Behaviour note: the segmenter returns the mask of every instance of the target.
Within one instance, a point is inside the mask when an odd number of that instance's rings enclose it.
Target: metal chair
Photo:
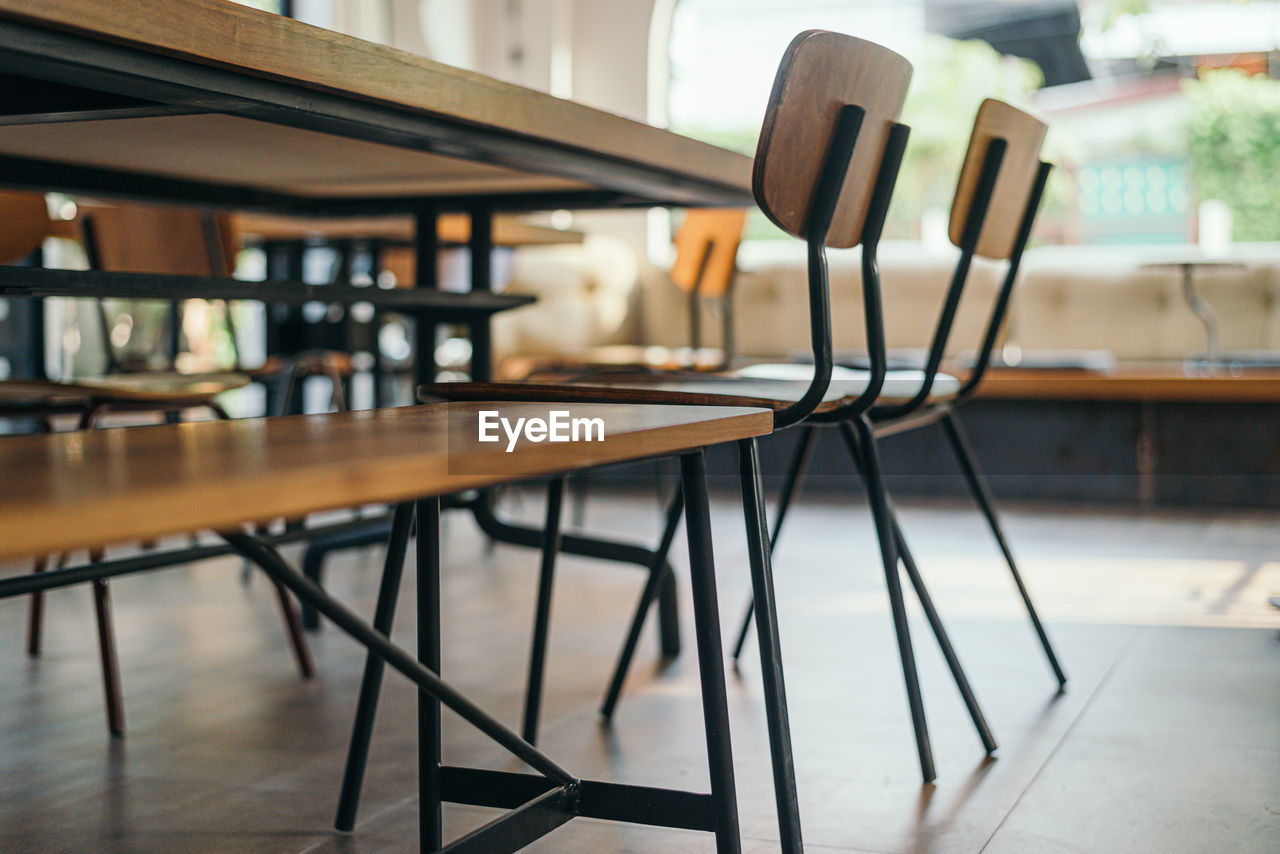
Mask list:
[[[784,481],[770,542],[774,547],[811,460],[819,426],[836,426],[874,501],[889,506],[880,475],[876,439],[934,425],[940,426],[970,491],[993,533],[1059,688],[1066,686],[1067,678],[1029,594],[1000,525],[990,489],[983,478],[957,411],[959,406],[972,397],[983,378],[1006,316],[1021,261],[1051,167],[1038,159],[1047,128],[1041,121],[1004,103],[990,99],[981,104],[961,172],[950,220],[950,239],[961,251],[941,310],[921,378],[913,393],[901,399],[882,400],[862,418],[844,419],[819,416],[804,427]],[[973,368],[963,381],[939,371],[962,296],[973,256],[1008,262],[1003,281],[993,302]],[[917,587],[919,573],[896,519],[890,510],[890,531],[879,531],[887,562],[895,553]],[[749,605],[734,648],[735,660],[740,657],[751,623]],[[926,617],[935,622],[937,612],[926,604]]]
[[[801,423],[827,398],[833,363],[826,248],[863,245],[867,338],[880,342],[875,368],[880,377],[857,402],[868,409],[876,397],[885,367],[876,252],[909,129],[897,123],[912,69],[904,58],[876,44],[839,34],[813,30],[799,34],[784,54],[769,101],[754,163],[753,191],[760,208],[785,231],[808,242],[810,346],[816,368],[807,383],[774,383],[778,395],[753,398],[773,410],[775,431]],[[754,592],[769,616],[756,615],[762,641],[760,648],[782,848],[790,853],[802,850],[773,600],[757,445],[754,440],[739,444],[739,470]],[[719,385],[720,394],[707,392],[694,381],[650,376],[635,384],[446,383],[424,386],[422,395],[457,400],[732,404],[732,386]],[[558,529],[560,486],[552,482],[524,718],[526,740],[535,739]],[[338,826],[349,828],[353,822],[378,686],[366,682],[348,761]],[[666,578],[660,559],[649,573],[602,711],[607,718],[612,712],[644,619]],[[677,491],[669,507],[661,554],[673,539],[684,496]],[[390,632],[390,611],[380,606],[379,631]],[[755,389],[760,384],[734,380]],[[365,675],[378,669],[372,661]]]

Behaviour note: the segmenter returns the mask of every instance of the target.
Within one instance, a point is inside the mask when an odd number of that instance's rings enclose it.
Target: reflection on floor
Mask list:
[[[1280,836],[1280,617],[1264,601],[1280,591],[1280,522],[1272,515],[1238,513],[1135,515],[1103,509],[1034,508],[1008,513],[1008,529],[1071,678],[1068,693],[1058,696],[986,533],[966,505],[907,505],[903,523],[1001,746],[987,762],[919,613],[913,625],[939,774],[936,786],[920,787],[881,575],[865,507],[809,502],[793,514],[775,560],[806,841],[814,852],[1136,852],[1273,851]],[[128,713],[128,738],[113,743],[104,733],[89,592],[80,588],[49,595],[44,659],[32,663],[23,656],[25,602],[0,601],[0,850],[7,852],[401,852],[413,849],[415,834],[414,693],[403,680],[388,676],[359,826],[350,837],[329,830],[363,654],[330,626],[314,638],[322,677],[308,685],[297,681],[269,587],[260,576],[242,586],[236,560],[119,580],[113,585]],[[584,776],[702,789],[707,786],[693,655],[658,670],[651,630],[613,728],[601,728],[594,713],[640,579],[636,571],[565,558],[554,609],[544,745],[563,765]],[[489,551],[468,518],[446,517],[445,675],[513,726],[517,722],[535,585],[535,555],[503,546]],[[750,658],[729,682],[746,851],[777,850],[757,666]],[[707,836],[579,820],[534,847],[541,852],[712,851]],[[734,624],[747,587],[741,521],[730,495],[714,507],[722,612]],[[656,538],[660,510],[651,496],[596,496],[585,518],[590,529]],[[381,558],[376,549],[335,560],[330,587],[365,613],[370,612]],[[447,762],[502,768],[515,766],[456,718],[446,718]],[[447,808],[447,830],[455,834],[485,821],[486,810]],[[511,495],[513,512],[536,519],[537,494]],[[412,608],[401,607],[395,636],[412,644]]]

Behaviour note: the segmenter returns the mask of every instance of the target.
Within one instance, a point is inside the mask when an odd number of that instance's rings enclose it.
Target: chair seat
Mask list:
[[[419,390],[424,397],[460,400],[513,400],[573,403],[633,403],[749,406],[781,410],[800,399],[807,389],[813,366],[797,365],[753,366],[762,373],[768,373],[767,367],[779,368],[775,377],[755,377],[742,374],[621,374],[586,378],[579,382],[539,383],[442,383],[426,385]],[[842,368],[837,370],[817,412],[832,411],[843,401],[857,397],[867,387],[869,373]],[[893,397],[882,393],[881,400],[905,400],[914,395],[924,378],[920,371],[894,371]],[[935,391],[942,389],[952,395],[959,387],[959,380],[940,373],[935,379]]]
[[[247,376],[237,373],[184,374],[173,372],[148,372],[133,374],[115,374],[92,378],[84,378],[71,383],[58,384],[65,388],[80,391],[99,401],[130,403],[187,402],[197,403],[206,401],[221,393],[246,386],[250,381]]]
[[[812,376],[813,366],[802,363],[765,363],[748,366],[735,372],[735,376],[752,379],[763,379],[808,382]],[[916,369],[892,369],[887,372],[879,400],[908,400],[917,393],[925,378],[924,372]],[[857,393],[866,387],[870,372],[858,369],[836,366],[832,375],[832,386],[839,385],[846,389],[857,388]],[[945,398],[955,395],[959,390],[962,383],[956,377],[940,372],[935,375],[931,391],[931,398]]]

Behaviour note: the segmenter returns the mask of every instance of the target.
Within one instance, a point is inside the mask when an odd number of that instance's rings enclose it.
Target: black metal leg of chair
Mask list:
[[[556,477],[549,481],[537,600],[523,718],[522,736],[529,744],[536,744],[544,677],[544,670],[550,620],[556,558],[559,548],[565,477]]]
[[[417,646],[419,664],[439,675],[441,663],[440,545],[439,540],[440,506],[439,497],[417,501]],[[440,778],[440,767],[442,763],[441,702],[437,697],[420,688],[418,706],[420,840],[419,849],[422,853],[440,850],[442,843],[442,794]]]
[[[865,418],[839,424],[840,431],[863,472],[882,557],[894,624],[923,779],[925,783],[932,782],[936,777],[918,677],[898,568],[898,558],[891,514],[871,426]]]
[[[104,578],[95,580],[92,584],[97,625],[108,727],[111,735],[119,737],[125,734],[125,719],[119,670],[112,622],[108,581]],[[101,554],[91,555],[91,560],[101,560]]]
[[[986,519],[1010,571],[1046,657],[1060,688],[1066,687],[1067,677],[1058,660],[1046,630],[1041,621],[1018,569],[1001,527],[995,508],[994,499],[979,469],[970,444],[956,413],[949,410],[940,422],[963,473],[970,491]]]
[[[956,653],[903,535],[896,513],[891,509],[893,527],[900,558],[919,600],[985,750],[989,755],[998,748]]]
[[[308,547],[304,553],[302,568],[303,574],[318,585],[323,586],[323,577],[324,563],[327,556],[327,550]],[[315,610],[304,603],[301,609],[302,620],[304,628],[310,631],[317,630],[320,625],[319,616]]]
[[[690,561],[690,572],[704,722],[718,854],[740,854],[741,850],[721,635],[717,600],[704,453],[700,451],[680,457]]]
[[[804,476],[810,464],[817,437],[817,428],[810,424],[805,424],[800,429],[801,434],[791,461],[780,497],[773,530],[769,540],[771,553],[775,548],[789,508],[803,481]],[[748,603],[741,621],[732,654],[735,663],[740,658],[751,626],[754,608],[754,598]]]
[[[755,438],[739,441],[739,470],[757,627],[780,837],[780,846],[784,854],[800,854],[803,848],[795,774],[778,629],[768,534],[760,476],[758,446]]]
[[[939,614],[906,542],[897,514],[890,501],[886,498],[899,557],[920,603],[986,752],[990,754],[998,748],[996,743]],[[866,481],[861,459],[850,445],[851,454],[860,477]]]
[[[35,658],[40,656],[42,645],[44,598],[42,590],[29,595],[29,606],[27,652],[29,656]],[[46,571],[48,563],[47,558],[39,557],[34,561],[33,573],[38,574]]]
[[[638,643],[645,620],[653,604],[663,589],[671,590],[673,576],[667,559],[684,507],[683,490],[678,486],[668,506],[663,535],[648,570],[648,575],[635,610],[600,711],[605,721],[610,720],[615,710]]]
[[[286,631],[301,677],[305,680],[313,678],[316,671],[314,661],[302,622],[298,604],[290,593],[281,583],[273,580],[285,625]]]
[[[385,666],[383,660],[370,652],[367,656],[344,772],[335,825],[338,830],[349,831],[354,827]],[[384,568],[372,623],[374,629],[388,637],[391,633],[415,506],[411,503],[396,505],[384,563]]]

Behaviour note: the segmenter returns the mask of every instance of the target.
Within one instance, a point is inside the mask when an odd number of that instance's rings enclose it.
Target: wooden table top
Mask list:
[[[222,0],[132,0],[127,4],[87,0],[0,0],[0,44],[11,94],[0,100],[0,162],[0,182],[221,203],[226,207],[285,206],[300,201],[555,195],[594,204],[750,205],[751,159],[658,128],[411,54]]]
[[[411,217],[306,218],[248,212],[233,214],[232,229],[249,242],[273,241],[374,239],[393,244],[412,244],[415,237],[415,223]],[[512,216],[496,216],[493,220],[492,239],[495,246],[509,247],[582,243],[584,236],[581,231],[555,228],[533,224]],[[470,216],[463,214],[444,214],[437,218],[437,238],[442,245],[466,245],[470,238]]]
[[[202,422],[6,438],[0,444],[0,560],[210,528],[222,529],[248,521],[301,516],[314,511],[381,502],[396,502],[503,482],[676,452],[769,433],[773,416],[765,410],[721,407],[500,404],[479,402],[429,405],[333,414]],[[549,410],[567,410],[574,417],[603,418],[604,441],[553,444],[521,442],[514,453],[505,453],[506,442],[481,444],[475,439],[478,409],[498,410],[505,418],[548,417]]]

